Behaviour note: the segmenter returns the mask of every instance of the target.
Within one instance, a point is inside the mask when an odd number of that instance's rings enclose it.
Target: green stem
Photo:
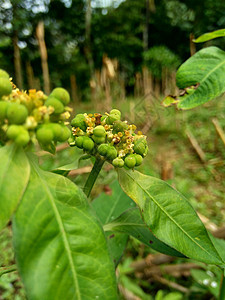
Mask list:
[[[101,159],[100,157],[96,157],[96,160],[89,176],[86,182],[83,190],[87,197],[89,197],[90,194],[96,180],[103,165],[105,161],[106,160]]]
[[[225,275],[224,277],[225,273],[225,271],[224,269],[221,277],[220,288],[220,292],[218,300],[225,300]]]
[[[5,274],[11,272],[18,270],[17,269],[17,268],[16,264],[13,265],[4,267],[0,267],[0,277]]]

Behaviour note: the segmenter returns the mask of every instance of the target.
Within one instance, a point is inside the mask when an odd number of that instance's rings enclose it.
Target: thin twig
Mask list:
[[[156,275],[154,276],[153,277],[154,280],[159,282],[170,287],[179,291],[183,293],[187,293],[190,291],[185,287],[184,287],[181,285],[174,282],[172,282],[166,279]]]
[[[202,149],[201,148],[193,134],[189,131],[191,130],[186,130],[186,135],[187,133],[188,138],[194,149],[198,155],[201,161],[204,163],[206,162],[206,156]]]
[[[219,122],[215,117],[213,120],[212,118],[212,123],[214,124],[215,128],[223,143],[225,146],[225,134]]]

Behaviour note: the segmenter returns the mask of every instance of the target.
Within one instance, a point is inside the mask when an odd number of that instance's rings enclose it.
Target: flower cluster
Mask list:
[[[116,167],[121,167],[125,166],[129,168],[133,168],[141,164],[148,151],[148,148],[145,136],[139,130],[136,134],[136,125],[130,125],[125,121],[121,121],[121,113],[118,109],[113,109],[108,113],[101,115],[100,113],[90,114],[78,114],[71,122],[73,136],[70,140],[70,146],[76,146],[79,148],[92,155],[99,155],[104,159],[110,162]]]
[[[50,152],[54,152],[55,142],[64,142],[70,137],[71,133],[69,129],[65,124],[70,117],[70,113],[71,109],[67,106],[70,101],[70,97],[67,91],[62,88],[55,88],[49,96],[45,95],[42,91],[31,90],[27,91],[21,91],[13,85],[6,71],[0,70],[0,142],[4,144],[11,140],[20,146],[24,147],[32,142],[34,143],[38,142],[42,148]]]

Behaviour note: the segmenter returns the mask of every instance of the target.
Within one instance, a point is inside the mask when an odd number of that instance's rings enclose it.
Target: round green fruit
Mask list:
[[[21,131],[17,137],[16,136],[15,143],[19,146],[23,146],[27,145],[30,140],[30,136],[27,130],[23,129],[25,130],[21,130]]]
[[[0,98],[5,95],[9,95],[12,91],[12,85],[9,80],[9,79],[4,77],[0,77]]]
[[[47,106],[52,106],[54,109],[54,113],[56,114],[60,114],[64,112],[64,106],[57,98],[53,97],[49,97],[45,103],[46,106],[49,107]]]
[[[94,143],[92,139],[88,137],[84,137],[83,140],[83,149],[89,152],[93,150],[94,147]]]
[[[115,121],[120,120],[120,115],[118,114],[111,114],[111,112],[106,120],[106,122],[108,125],[112,125]]]
[[[7,106],[6,116],[9,122],[9,123],[14,124],[23,124],[25,121],[28,115],[28,111],[27,108],[23,105],[16,103],[9,103],[8,108]]]
[[[61,134],[58,138],[57,140],[61,142],[65,142],[66,141],[70,138],[71,134],[71,132],[69,128],[67,126],[63,125],[61,127]]]
[[[62,133],[62,126],[60,124],[56,123],[49,123],[48,126],[52,131],[54,136],[54,140],[58,141],[61,137]]]
[[[78,148],[83,149],[83,141],[84,137],[82,136],[78,136],[75,141],[75,144]]]
[[[112,161],[113,166],[116,167],[120,167],[120,168],[124,166],[124,160],[121,158],[118,157],[116,158]]]
[[[110,112],[110,114],[115,114],[119,116],[120,118],[121,116],[121,112],[120,111],[116,109],[112,109]]]
[[[92,138],[96,144],[100,144],[105,143],[105,137],[103,136],[104,137],[100,137],[93,135]]]
[[[138,154],[142,155],[142,156],[146,153],[147,143],[145,139],[142,138],[137,140],[134,143],[134,148],[133,148],[135,153]]]
[[[59,87],[54,89],[53,90],[51,94],[51,96],[53,96],[62,102],[63,105],[68,105],[70,101],[70,96],[68,92],[63,88]]]
[[[6,117],[7,108],[8,106],[8,102],[2,101],[0,101],[0,121],[3,121]]]
[[[101,125],[99,125],[95,127],[93,131],[94,136],[99,137],[105,137],[106,133],[105,128]]]
[[[143,157],[142,156],[138,154],[134,154],[135,160],[136,158],[136,162],[135,166],[140,166],[141,165],[143,161]]]
[[[78,128],[78,126],[81,130],[86,131],[87,126],[85,120],[85,116],[83,114],[80,114],[76,115],[74,119],[71,121],[71,125],[74,127]]]
[[[109,146],[107,152],[106,157],[108,158],[106,159],[113,160],[117,157],[117,151],[113,146]]]
[[[125,165],[129,168],[134,168],[136,164],[136,160],[134,156],[132,155],[128,155],[125,159],[124,161]]]
[[[15,140],[20,133],[21,131],[21,126],[17,125],[10,125],[8,128],[8,129],[6,133],[7,137],[12,140]]]
[[[103,156],[106,156],[109,146],[109,145],[105,143],[100,145],[99,145],[97,149],[98,153]]]
[[[5,71],[2,69],[0,69],[0,78],[5,78],[9,79],[9,74]]]
[[[38,141],[42,144],[47,144],[51,143],[54,137],[53,131],[46,125],[43,125],[42,127],[37,130],[36,135]]]

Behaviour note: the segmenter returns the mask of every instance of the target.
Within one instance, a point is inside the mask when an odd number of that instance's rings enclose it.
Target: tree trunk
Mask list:
[[[76,78],[74,74],[70,75],[71,90],[72,100],[76,103],[74,104],[78,104],[77,88]]]
[[[35,81],[34,76],[33,69],[31,65],[30,61],[26,61],[26,69],[27,77],[28,87],[29,89],[33,89],[36,88],[35,85]]]
[[[13,35],[13,39],[14,55],[14,59],[15,77],[15,83],[18,88],[21,89],[23,88],[22,69],[21,66],[21,61],[20,50],[18,44],[18,36],[16,30]]]
[[[40,51],[42,68],[43,73],[44,87],[44,92],[48,95],[50,92],[50,82],[48,64],[47,59],[48,59],[47,55],[47,51],[45,42],[44,37],[44,25],[43,21],[40,21],[37,26],[36,31],[36,35],[38,42]]]
[[[91,77],[90,84],[92,91],[92,92],[93,97],[95,93],[94,92],[96,85],[95,81],[94,64],[91,48],[91,21],[92,13],[91,4],[91,0],[86,0],[87,8],[86,6],[85,25],[85,53],[88,63]]]

